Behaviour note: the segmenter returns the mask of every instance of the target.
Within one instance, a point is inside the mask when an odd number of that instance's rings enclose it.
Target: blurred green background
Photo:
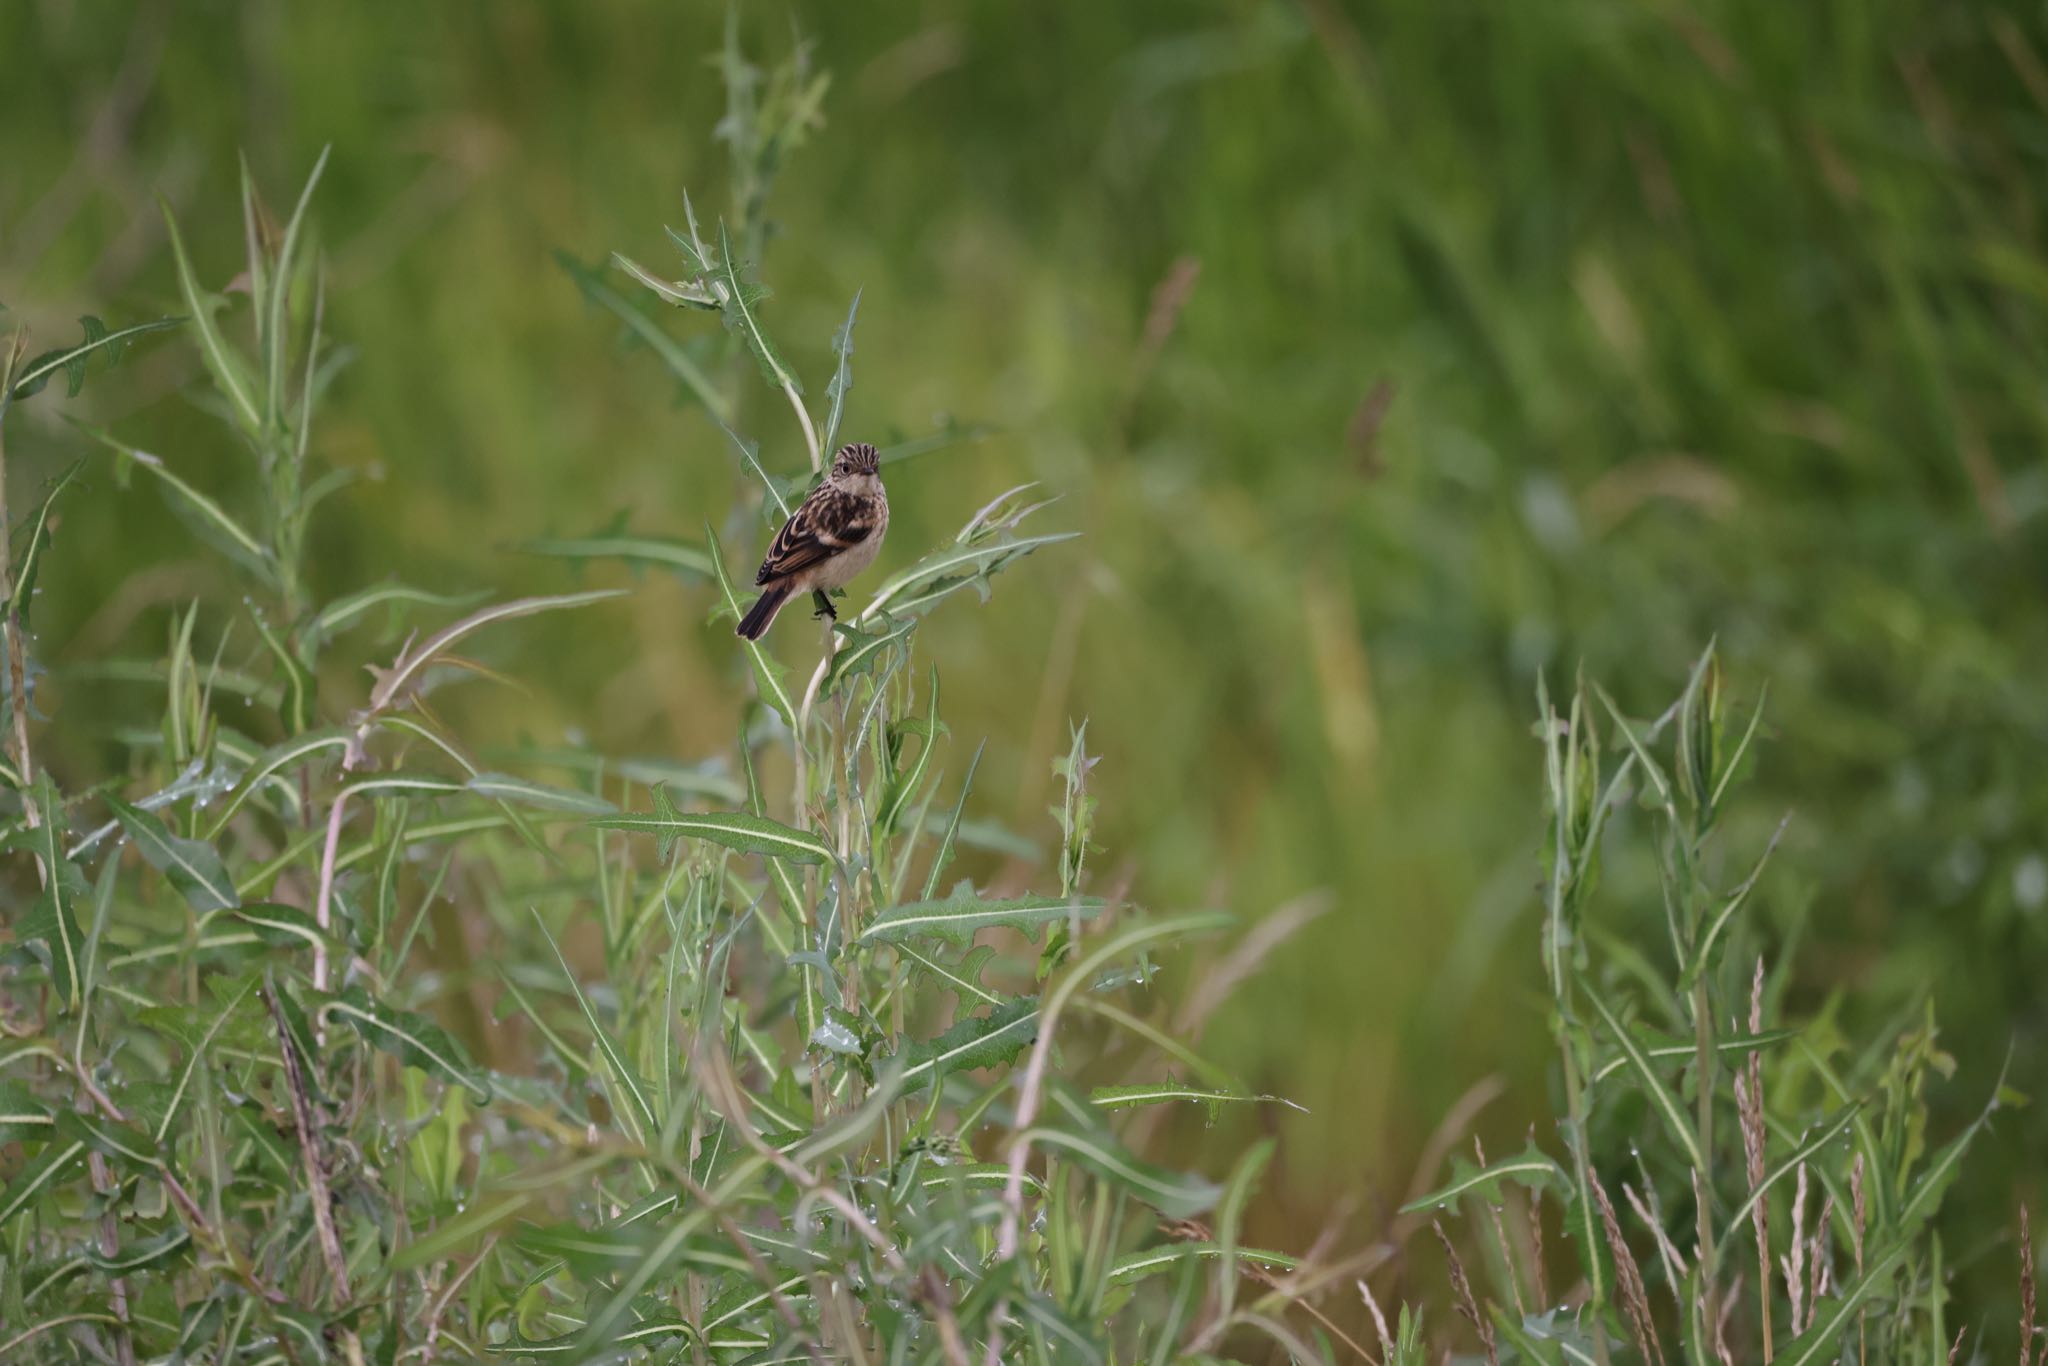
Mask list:
[[[1042,517],[1087,535],[1004,576],[989,607],[937,616],[925,642],[944,670],[952,772],[990,734],[979,812],[1043,837],[1050,763],[1071,718],[1090,717],[1105,871],[1151,905],[1224,904],[1252,917],[1314,895],[1326,906],[1207,1027],[1207,1050],[1313,1116],[1265,1119],[1284,1140],[1255,1240],[1301,1247],[1336,1206],[1365,1232],[1404,1195],[1429,1131],[1475,1082],[1502,1079],[1477,1127],[1503,1148],[1546,1108],[1536,963],[1537,671],[1563,687],[1580,663],[1639,715],[1662,708],[1712,637],[1743,700],[1769,686],[1769,725],[1736,821],[1729,879],[1792,810],[1761,906],[1796,965],[1795,1007],[1875,1027],[1933,998],[1959,1072],[1934,1098],[1943,1137],[1979,1108],[2009,1051],[2022,1090],[2048,1093],[2048,469],[2048,9],[2036,4],[1600,0],[998,5],[907,1],[741,9],[748,46],[779,59],[798,31],[831,81],[823,126],[788,157],[770,199],[770,323],[818,394],[850,296],[863,289],[848,435],[886,442],[956,421],[990,433],[901,468],[884,570],[907,563],[1000,489],[1033,479],[1063,500]],[[332,282],[328,327],[356,351],[315,436],[321,458],[368,475],[327,509],[315,586],[329,596],[394,573],[428,588],[560,589],[570,570],[510,551],[524,537],[594,530],[625,509],[640,532],[765,536],[727,513],[740,480],[724,436],[553,262],[617,250],[680,273],[662,233],[688,188],[705,216],[731,212],[715,5],[614,3],[305,6],[26,0],[0,7],[0,300],[54,347],[87,311],[119,323],[176,309],[156,194],[171,202],[210,285],[239,270],[238,150],[275,206],[333,144],[315,212]],[[580,733],[607,749],[692,758],[729,751],[741,690],[728,626],[705,623],[710,593],[654,575],[626,607],[533,624],[493,660],[533,690],[464,689],[461,726],[478,746]],[[145,494],[92,465],[102,496],[71,502],[36,622],[51,663],[160,652],[172,606],[226,593],[227,575]],[[199,377],[190,347],[159,344],[80,404],[228,500],[242,459],[180,393]],[[2001,1116],[1949,1208],[1950,1254],[1967,1275],[2009,1285],[2012,1202],[2041,1192],[2041,1107]],[[119,769],[124,690],[63,689],[49,753],[70,783]],[[43,403],[11,429],[18,490],[87,448]],[[742,424],[785,473],[804,459],[786,407],[752,382]],[[1613,928],[1661,944],[1653,884],[1627,865],[1609,877]],[[367,681],[345,670],[323,679],[323,710],[341,715]],[[789,630],[776,649],[807,661],[814,638]]]

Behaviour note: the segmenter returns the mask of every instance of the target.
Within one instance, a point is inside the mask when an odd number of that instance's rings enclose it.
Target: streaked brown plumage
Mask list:
[[[843,446],[835,455],[827,479],[816,487],[776,534],[755,578],[763,593],[737,626],[737,635],[751,640],[763,636],[786,600],[806,591],[814,594],[820,616],[836,616],[826,594],[849,581],[874,560],[890,519],[886,494],[878,473],[878,455],[872,444],[856,443]]]

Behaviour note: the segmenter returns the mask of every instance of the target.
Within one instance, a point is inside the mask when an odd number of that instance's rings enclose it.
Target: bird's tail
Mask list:
[[[760,596],[737,625],[737,635],[747,640],[757,640],[766,633],[782,605],[792,593],[787,585],[777,585],[764,589]]]

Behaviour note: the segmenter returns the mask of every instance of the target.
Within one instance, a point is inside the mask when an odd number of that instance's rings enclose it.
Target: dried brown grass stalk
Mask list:
[[[1615,1261],[1624,1310],[1642,1357],[1646,1362],[1653,1359],[1661,1365],[1664,1360],[1660,1341],[1654,1327],[1640,1268],[1624,1237],[1610,1199],[1602,1184],[1596,1179],[1590,1183],[1599,1206],[1606,1239]]]
[[[1754,1050],[1747,1057],[1746,1072],[1735,1073],[1734,1087],[1744,1148],[1747,1179],[1752,1191],[1762,1185],[1764,1174],[1765,1131],[1761,1068],[1761,1050]],[[1755,1200],[1751,1214],[1761,1272],[1759,1282],[1760,1327],[1762,1358],[1767,1365],[1773,1360],[1772,1301],[1769,1271],[1771,1263],[1767,1200]],[[1748,1026],[1753,1037],[1761,1033],[1764,962],[1760,955],[1755,966]]]
[[[1686,1268],[1684,1259],[1666,1233],[1660,1220],[1632,1187],[1624,1182],[1623,1187],[1625,1198],[1639,1218],[1649,1227],[1658,1248],[1659,1256],[1666,1273],[1670,1292],[1681,1317],[1684,1313],[1684,1305],[1681,1299]]]
[[[1791,1210],[1791,1236],[1788,1254],[1781,1262],[1791,1308],[1790,1331],[1796,1336],[1805,1330],[1805,1287],[1804,1260],[1806,1245],[1804,1226],[1804,1213],[1808,1190],[1807,1166],[1802,1162],[1797,1169],[1794,1198]]]
[[[1459,1312],[1472,1323],[1484,1346],[1490,1366],[1499,1366],[1497,1346],[1490,1322],[1480,1311],[1474,1298],[1466,1271],[1452,1243],[1437,1220],[1431,1220],[1431,1226],[1447,1257],[1453,1289],[1456,1294]]]

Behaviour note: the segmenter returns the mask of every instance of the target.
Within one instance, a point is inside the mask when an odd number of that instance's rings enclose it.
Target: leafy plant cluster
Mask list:
[[[18,402],[136,332],[179,324],[205,364],[206,406],[249,454],[252,479],[218,499],[114,431],[86,430],[242,574],[244,603],[179,611],[160,672],[161,726],[130,737],[127,772],[67,784],[33,764],[28,690],[11,690],[10,895],[0,1237],[0,1358],[53,1360],[778,1359],[1105,1358],[1115,1342],[1173,1359],[1255,1324],[1291,1340],[1292,1257],[1241,1245],[1241,1219],[1269,1145],[1253,1151],[1226,1186],[1145,1160],[1129,1137],[1154,1106],[1265,1104],[1170,1034],[1152,1006],[1157,952],[1225,929],[1221,915],[1151,916],[1090,890],[1093,758],[1074,732],[1045,886],[994,890],[959,878],[978,751],[962,766],[941,718],[939,672],[915,653],[922,618],[1066,534],[1028,531],[1026,489],[997,498],[833,628],[807,681],[756,644],[742,647],[753,694],[728,762],[692,764],[579,751],[515,749],[488,767],[436,712],[437,695],[492,670],[465,652],[522,617],[603,607],[614,589],[475,604],[390,582],[320,601],[304,553],[312,513],[343,477],[313,468],[311,434],[329,381],[322,278],[308,223],[319,167],[280,229],[245,179],[247,315],[204,286],[171,222],[185,314],[15,367],[2,393]],[[720,315],[727,356],[749,356],[797,418],[813,473],[841,428],[851,377],[852,309],[818,411],[767,332],[761,289],[735,244],[761,238],[748,188],[738,229],[687,221],[678,282],[634,270],[661,300]],[[801,124],[816,82],[760,75],[728,53],[735,105],[726,133],[757,187]],[[697,544],[614,534],[532,547],[578,560],[654,561],[707,584],[714,623],[743,607],[716,531]],[[453,615],[367,663],[372,683],[354,707],[332,680],[364,625],[381,611]],[[719,355],[679,343],[655,350],[676,374],[698,373],[721,421],[739,411]],[[45,559],[59,482],[30,523],[15,577],[18,614]],[[732,434],[770,517],[804,492]]]
[[[1539,696],[1550,831],[1544,858],[1542,952],[1562,1102],[1554,1136],[1502,1161],[1454,1162],[1452,1180],[1403,1211],[1413,1218],[1458,1211],[1491,1293],[1475,1292],[1465,1259],[1437,1220],[1456,1305],[1490,1361],[1796,1362],[1959,1360],[1968,1326],[1951,1318],[1944,1247],[1933,1221],[1968,1149],[1999,1108],[2026,1099],[2000,1081],[1975,1122],[1937,1145],[1928,1133],[1927,1088],[1957,1067],[1939,1045],[1933,1014],[1895,1034],[1860,1042],[1843,1037],[1830,1010],[1802,1024],[1785,1019],[1786,968],[1769,966],[1747,915],[1778,835],[1757,851],[1728,849],[1721,821],[1762,725],[1763,701],[1738,719],[1710,646],[1679,700],[1649,723],[1628,719],[1599,686],[1581,682],[1563,711]],[[1628,825],[1630,855],[1655,859],[1669,941],[1651,949],[1601,925],[1596,895],[1612,826]],[[1543,1254],[1546,1225],[1571,1245],[1574,1280],[1559,1303]],[[2022,1246],[2023,1344],[2032,1344],[2031,1249]],[[1420,1364],[1427,1356],[1388,1338],[1389,1360]]]
[[[1820,1021],[1792,1028],[1744,916],[1763,862],[1723,879],[1719,824],[1758,726],[1733,726],[1711,652],[1666,717],[1633,724],[1591,687],[1541,723],[1551,821],[1541,946],[1562,1084],[1559,1122],[1511,1159],[1463,1166],[1355,1256],[1251,1247],[1244,1228],[1275,1141],[1253,1144],[1219,1182],[1146,1156],[1162,1106],[1272,1105],[1190,1046],[1200,1020],[1161,1011],[1161,953],[1227,929],[1221,915],[1144,915],[1091,877],[1094,757],[1074,730],[1036,888],[962,879],[976,843],[1015,843],[967,817],[977,764],[946,732],[937,666],[917,654],[924,617],[1065,535],[1027,530],[1028,489],[999,497],[831,628],[808,678],[752,642],[738,656],[752,695],[726,763],[520,747],[481,758],[435,712],[437,694],[491,671],[464,651],[539,613],[604,609],[609,589],[481,603],[387,582],[322,601],[305,555],[311,515],[345,477],[311,468],[310,430],[334,372],[307,214],[319,168],[280,228],[244,177],[246,318],[202,284],[171,224],[185,316],[113,332],[90,320],[82,345],[7,365],[0,416],[63,374],[71,391],[135,334],[178,325],[205,363],[207,406],[250,457],[247,486],[217,499],[115,432],[86,432],[243,575],[244,603],[179,611],[157,677],[162,707],[120,775],[63,783],[34,764],[33,585],[51,575],[58,480],[4,550],[9,874],[0,1108],[0,1359],[87,1361],[555,1360],[1172,1361],[1256,1354],[1419,1363],[1460,1334],[1495,1360],[1893,1360],[1948,1349],[1942,1248],[1929,1223],[1979,1124],[1934,1146],[1922,1094],[1950,1066],[1929,1024],[1857,1049]],[[825,86],[801,56],[767,76],[726,46],[735,218],[707,229],[686,209],[674,278],[621,256],[613,273],[564,265],[724,428],[769,521],[804,492],[737,430],[746,357],[799,430],[813,478],[844,426],[859,300],[849,308],[820,404],[770,337],[756,260],[773,173],[813,120]],[[698,542],[614,530],[528,543],[543,555],[663,567],[704,586],[714,623],[745,605],[714,527]],[[1594,897],[1611,827],[1660,860],[1671,934],[1668,956],[1602,935]],[[1446,1308],[1382,1314],[1368,1282],[1439,1209],[1467,1213]],[[662,305],[719,318],[720,331],[680,342],[620,281]],[[419,613],[453,618],[371,657],[366,626]],[[334,684],[350,661],[372,667],[358,706]],[[1224,988],[1257,958],[1249,941],[1213,969]]]

